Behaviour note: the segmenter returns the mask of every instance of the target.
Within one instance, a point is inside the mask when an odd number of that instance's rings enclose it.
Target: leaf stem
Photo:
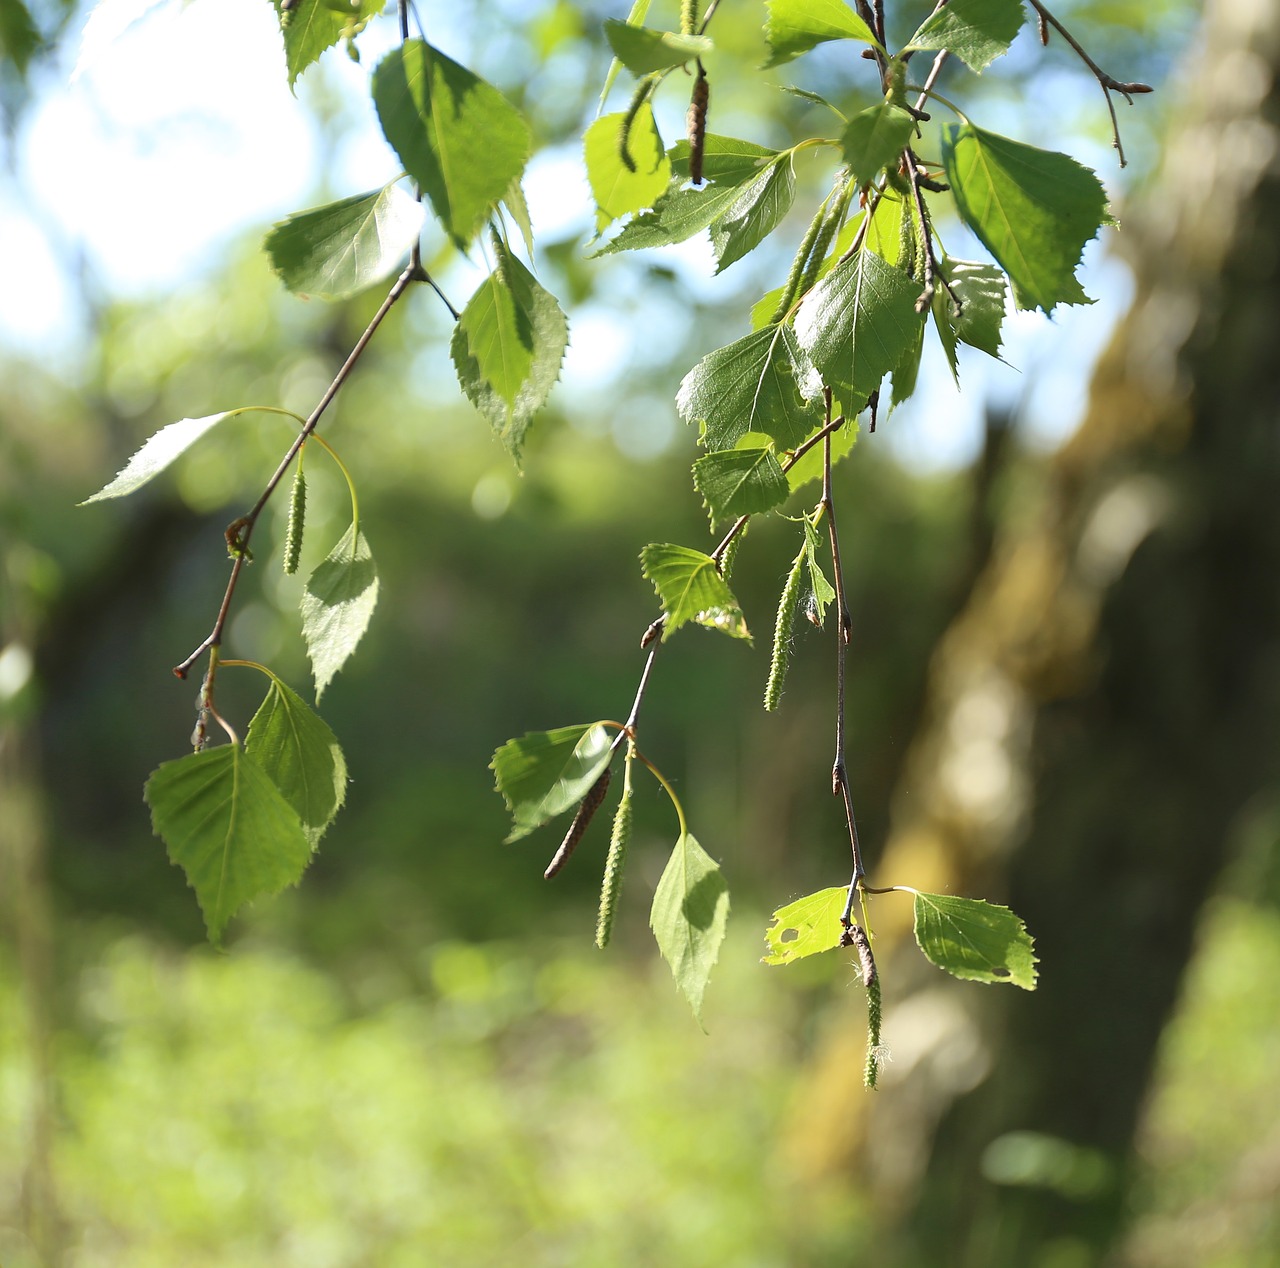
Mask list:
[[[671,784],[658,768],[636,747],[635,752],[636,757],[644,764],[659,783],[670,798],[677,814],[681,838],[688,836],[688,826],[682,805]]]
[[[358,498],[355,485],[348,469],[331,445],[321,436],[317,433],[313,433],[312,439],[324,449],[332,459],[342,473],[348,487],[352,510],[353,530],[358,532],[359,524],[359,511]]]

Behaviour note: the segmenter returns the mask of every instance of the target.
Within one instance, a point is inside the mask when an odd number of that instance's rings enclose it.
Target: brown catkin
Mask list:
[[[544,873],[544,878],[550,880],[560,871],[574,851],[604,799],[611,779],[611,767],[606,767],[584,797],[560,846]]]
[[[699,62],[699,70],[696,78],[686,119],[687,133],[690,150],[689,160],[690,178],[695,185],[702,185],[707,115],[709,103],[709,83]]]

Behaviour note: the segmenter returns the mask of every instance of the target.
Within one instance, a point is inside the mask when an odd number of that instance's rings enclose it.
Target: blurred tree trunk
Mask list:
[[[846,1145],[897,1231],[898,1259],[903,1263],[991,1268],[1100,1263],[1123,1221],[1126,1161],[1162,1030],[1175,1003],[1199,911],[1233,847],[1233,826],[1252,797],[1275,780],[1280,749],[1280,355],[1280,7],[1271,0],[1208,0],[1197,67],[1170,85],[1185,101],[1147,214],[1128,216],[1123,237],[1136,273],[1135,301],[1098,368],[1084,425],[1051,463],[1041,504],[1003,525],[991,562],[934,656],[926,718],[911,752],[878,880],[1000,898],[1025,918],[1037,939],[1042,975],[1036,994],[951,983],[911,956],[889,952],[904,904],[880,900],[876,923],[887,958],[885,1035],[896,1057]]]

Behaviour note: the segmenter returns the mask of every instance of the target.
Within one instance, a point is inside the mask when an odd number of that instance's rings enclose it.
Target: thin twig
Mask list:
[[[851,635],[851,620],[849,614],[832,490],[831,431],[824,437],[823,487],[820,505],[827,520],[832,553],[833,578],[837,604],[837,687],[836,748],[832,771],[833,793],[843,799],[850,839],[853,869],[848,899],[841,921],[848,928],[853,901],[858,885],[865,873],[858,836],[855,813],[846,770],[846,654]],[[831,390],[826,388],[828,416],[831,408]]]
[[[302,446],[315,430],[325,411],[345,382],[384,318],[413,282],[422,280],[420,269],[412,260],[394,284],[368,326],[299,432],[251,510],[237,522],[236,552],[226,590],[213,629],[197,648],[172,671],[183,680],[191,668],[204,653],[220,645],[232,600],[244,566],[248,559],[248,543],[261,512],[285,476]]]
[[[1045,22],[1057,31],[1092,72],[1104,92],[1113,130],[1113,145],[1117,152],[1121,168],[1127,163],[1123,149],[1118,121],[1111,93],[1116,92],[1123,96],[1129,105],[1133,104],[1131,95],[1151,93],[1154,89],[1148,84],[1137,82],[1122,82],[1103,71],[1061,22],[1038,0],[1029,0],[1039,17],[1043,35]]]

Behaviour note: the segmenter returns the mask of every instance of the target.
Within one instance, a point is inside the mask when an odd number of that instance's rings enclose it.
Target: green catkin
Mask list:
[[[899,267],[915,280],[918,275],[920,237],[916,227],[916,217],[914,209],[909,202],[903,208],[903,214],[900,222]]]
[[[868,1004],[868,1037],[864,1081],[866,1088],[873,1089],[877,1088],[879,1068],[884,1055],[884,1050],[881,1045],[881,990],[878,976],[875,976],[867,988]]]
[[[698,7],[697,0],[682,0],[681,11],[681,33],[685,35],[695,35],[698,16]]]
[[[295,575],[299,566],[305,524],[306,492],[305,476],[300,461],[293,480],[285,543],[283,567],[287,575]]]
[[[581,801],[573,820],[559,848],[544,873],[544,878],[550,880],[561,870],[576,848],[606,796],[612,773],[611,767],[606,767]]]
[[[652,80],[644,79],[639,82],[620,123],[619,134],[619,158],[628,171],[633,173],[637,170],[635,162],[629,151],[630,132],[637,114],[650,95],[654,86]]]
[[[855,182],[846,174],[842,185],[835,190],[826,214],[822,220],[799,284],[797,294],[804,295],[814,286],[818,279],[818,274],[834,239],[842,224],[855,188]]]
[[[730,580],[737,554],[749,528],[745,524],[742,529],[738,531],[720,559],[719,568],[720,574],[726,582]]]
[[[772,657],[764,698],[764,709],[771,712],[777,709],[780,699],[790,659],[790,649],[795,613],[807,552],[807,542],[796,558],[782,590],[776,617]]]
[[[614,816],[610,844],[601,889],[596,934],[596,946],[602,950],[606,948],[611,938],[621,886],[622,876],[632,823],[632,784],[631,779],[632,755],[629,751],[626,763],[623,792]]]
[[[794,257],[777,306],[769,321],[771,325],[782,321],[797,297],[805,292],[812,283],[847,207],[852,190],[847,171],[837,178],[825,210],[814,217]]]
[[[850,924],[841,940],[841,945],[853,945],[857,951],[862,979],[868,995],[868,1031],[864,1083],[870,1090],[877,1086],[879,1068],[885,1052],[881,1044],[881,991],[877,968],[868,935],[859,924]]]

